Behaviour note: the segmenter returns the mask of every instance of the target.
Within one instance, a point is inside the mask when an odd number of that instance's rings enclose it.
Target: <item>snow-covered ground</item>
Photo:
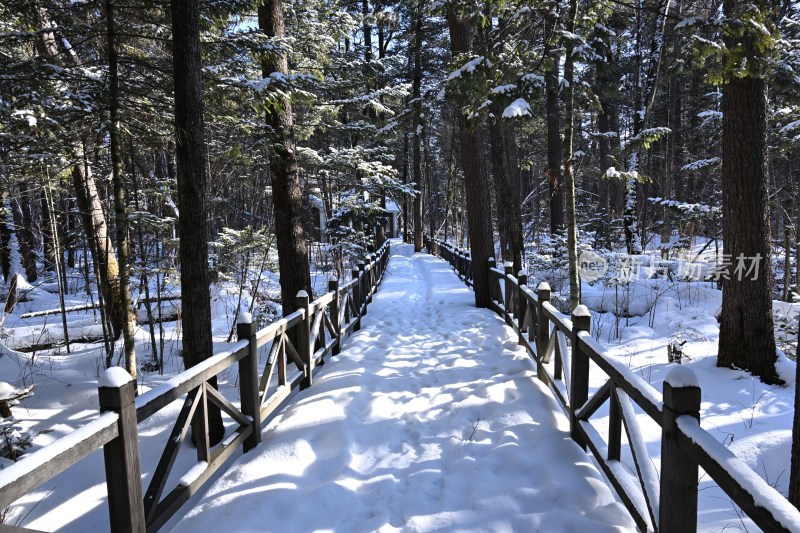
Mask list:
[[[575,492],[580,509],[549,516],[543,531],[584,530],[592,518],[626,515],[615,503],[606,508],[608,494],[586,456],[574,450],[553,400],[542,399],[532,366],[517,348],[510,333],[492,313],[472,308],[472,295],[451,275],[449,266],[428,256],[413,256],[408,246],[394,246],[391,267],[359,334],[349,340],[344,354],[323,368],[313,388],[302,393],[284,415],[265,430],[264,455],[251,454],[241,461],[259,463],[251,468],[238,464],[179,528],[207,517],[221,517],[225,508],[240,509],[234,501],[215,508],[216,498],[253,503],[253,521],[271,512],[254,530],[267,528],[266,523],[284,524],[297,513],[323,528],[350,530],[360,515],[365,529],[398,526],[408,518],[407,529],[444,528],[479,529],[475,517],[488,519],[486,528],[532,530],[512,517],[534,521]],[[660,390],[668,369],[666,345],[675,334],[686,340],[684,364],[696,372],[702,387],[702,425],[784,495],[788,490],[795,364],[781,354],[779,368],[786,386],[766,386],[744,372],[716,368],[717,323],[721,294],[711,283],[641,278],[626,285],[584,284],[584,300],[592,309],[592,334],[633,371]],[[0,380],[19,386],[35,385],[35,394],[13,408],[14,424],[4,423],[12,436],[29,433],[32,445],[24,451],[31,453],[97,417],[97,380],[103,370],[103,343],[74,344],[71,355],[59,347],[27,353],[0,350]],[[6,523],[46,530],[95,531],[108,528],[102,455],[99,451],[18,501],[6,516]],[[704,473],[700,476],[699,531],[758,531]],[[56,340],[62,323],[58,315],[21,320],[21,313],[58,307],[58,298],[45,283],[33,288],[4,323],[5,345],[26,337],[24,327],[39,327],[42,333]],[[139,426],[143,482],[148,482],[181,404],[177,402]],[[178,323],[164,323],[166,339],[165,375],[142,370],[139,375],[139,392],[146,392],[182,370]],[[236,290],[217,290],[213,307],[216,348],[224,349],[237,299]],[[660,459],[660,429],[641,415],[640,420],[650,456],[658,469]],[[68,314],[70,337],[74,339],[97,318],[90,312]],[[185,445],[175,467],[178,477],[195,462],[194,449]],[[151,359],[146,325],[137,332],[137,351],[141,361]],[[234,374],[220,376],[221,391],[234,402],[238,395]],[[776,315],[795,323],[798,305],[776,303]],[[559,427],[561,437],[542,435],[533,423],[545,420]],[[592,419],[603,435],[608,421],[603,408]],[[596,390],[603,382],[602,373],[593,368],[591,387]],[[571,462],[591,477],[562,472]],[[66,305],[86,304],[76,288]],[[531,286],[545,279],[545,272],[530,271]],[[627,305],[632,316],[618,318],[617,310]],[[478,469],[487,463],[497,469],[497,475]],[[247,531],[246,513],[240,512],[237,521]],[[230,483],[238,474],[244,482],[237,488]],[[302,505],[302,495],[311,495],[312,504]],[[387,299],[400,301],[384,307]]]
[[[348,340],[342,353],[323,369],[312,388],[299,394],[293,403],[266,428],[262,445],[239,460],[211,489],[177,526],[175,531],[221,530],[256,531],[624,531],[634,528],[626,510],[616,501],[585,454],[568,437],[568,423],[554,401],[536,379],[534,366],[493,312],[474,308],[472,294],[442,261],[426,255],[395,256],[360,331]]]

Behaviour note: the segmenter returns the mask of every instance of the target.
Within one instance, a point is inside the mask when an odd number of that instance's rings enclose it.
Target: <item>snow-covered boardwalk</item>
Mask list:
[[[263,444],[239,459],[214,485],[178,525],[176,531],[463,531],[574,532],[627,531],[635,528],[625,508],[615,500],[586,455],[568,437],[568,423],[544,387],[535,379],[535,368],[500,319],[490,311],[473,308],[473,294],[455,277],[447,263],[427,255],[394,256],[362,327],[316,377],[314,387],[304,391],[265,430]]]

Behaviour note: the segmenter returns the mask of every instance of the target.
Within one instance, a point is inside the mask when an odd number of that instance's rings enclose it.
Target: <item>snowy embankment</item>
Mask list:
[[[490,312],[474,308],[472,293],[453,275],[449,265],[428,255],[394,256],[361,331],[348,340],[341,354],[323,369],[312,388],[300,393],[292,404],[264,430],[264,443],[235,463],[176,527],[176,531],[220,530],[233,531],[420,531],[443,530],[504,531],[618,531],[634,529],[627,511],[616,501],[587,456],[568,437],[568,423],[544,387],[535,378],[534,366],[497,316]]]

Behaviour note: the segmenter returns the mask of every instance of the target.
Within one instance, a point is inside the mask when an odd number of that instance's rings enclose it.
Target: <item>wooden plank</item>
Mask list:
[[[609,460],[615,460],[619,461],[621,458],[622,436],[622,415],[618,398],[618,389],[613,385],[613,381],[609,380],[607,383],[611,384],[610,391],[609,422],[609,437],[608,452],[607,456]],[[655,517],[653,519],[655,524]]]
[[[275,366],[276,358],[281,355],[281,346],[283,342],[283,335],[273,339],[273,343],[271,347],[259,385],[260,398],[263,403],[264,396],[271,380]]]
[[[222,410],[226,412],[231,418],[242,426],[246,426],[250,424],[251,420],[230,403],[221,393],[212,387],[207,387],[207,391],[208,399]]]
[[[692,417],[684,415],[677,418],[676,422],[679,430],[676,436],[679,445],[714,481],[755,524],[764,531],[797,531],[789,526],[800,524],[800,511],[790,505],[781,494],[768,484],[745,463],[700,426],[698,421]],[[736,476],[737,472],[746,473],[748,484],[742,483]],[[761,494],[757,504],[755,494]]]
[[[581,345],[581,349],[613,380],[616,386],[626,392],[639,407],[661,426],[663,416],[662,414],[663,404],[654,399],[662,395],[646,382],[622,364],[616,365],[597,350],[598,344],[589,335],[580,335],[578,341]],[[647,394],[638,388],[647,389]]]
[[[199,402],[196,401],[199,389],[195,389],[188,394],[183,406],[173,427],[144,496],[144,503],[146,519],[149,523],[154,515],[157,503],[160,499],[178,452],[184,440],[192,418]]]
[[[287,381],[287,353],[286,344],[285,340],[286,338],[285,334],[281,336],[282,340],[280,350],[278,354],[278,386],[284,386]],[[265,391],[266,394],[266,388]]]
[[[283,340],[283,347],[286,353],[291,359],[295,364],[300,371],[305,367],[305,363],[300,356],[298,352],[295,348],[291,341],[286,334],[282,334]]]
[[[177,485],[158,505],[152,519],[147,525],[147,532],[156,532],[172,518],[186,501],[190,499],[227,460],[238,448],[250,434],[252,427],[248,426],[245,430],[234,432],[234,437],[228,439],[218,446],[218,450],[211,459],[204,471],[197,476],[189,485]]]
[[[612,381],[608,379],[581,408],[577,410],[575,416],[579,419],[584,420],[588,420],[597,410],[601,406],[610,398]]]
[[[280,387],[266,400],[266,404],[261,407],[262,425],[266,425],[276,411],[280,409],[284,405],[283,401],[291,395],[292,391],[298,388],[304,377],[304,373],[296,372],[291,381],[287,381],[287,384]]]
[[[110,412],[102,414],[96,419],[39,450],[0,470],[0,508],[5,508],[18,499],[81,460],[118,436],[118,414]]]
[[[650,459],[645,441],[640,429],[633,406],[629,397],[624,391],[617,389],[615,391],[620,408],[631,452],[646,502],[652,523],[658,523],[660,495],[659,475]]]
[[[540,359],[544,365],[551,361],[551,356],[555,353],[557,329],[555,327],[551,332],[548,338],[547,345],[546,343],[545,348],[540,355]]]
[[[652,532],[654,528],[645,514],[639,508],[644,499],[643,494],[631,495],[626,491],[626,487],[636,486],[626,480],[622,480],[621,476],[624,466],[618,461],[605,460],[606,452],[602,439],[587,421],[581,421],[577,428],[584,441],[614,489],[622,503],[631,515],[639,531]],[[640,500],[639,505],[636,504],[636,499]],[[622,468],[614,468],[615,464]]]
[[[249,343],[245,339],[232,345],[231,349],[216,355],[181,373],[162,385],[143,394],[136,399],[137,411],[137,421],[140,423],[182,396],[223,371],[234,364],[247,355],[249,348]]]
[[[259,347],[275,337],[279,334],[286,332],[304,319],[304,310],[300,309],[273,323],[258,332],[256,336],[257,340],[257,344]]]
[[[101,412],[114,412],[119,415],[118,426],[118,437],[103,445],[104,468],[107,492],[107,505],[112,533],[132,533],[142,531],[146,523],[143,503],[138,432],[135,403],[136,383],[128,377],[128,381],[118,386],[98,386],[98,401]]]

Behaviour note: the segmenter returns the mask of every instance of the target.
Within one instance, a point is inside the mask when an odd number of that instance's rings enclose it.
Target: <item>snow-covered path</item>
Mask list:
[[[568,423],[536,378],[534,367],[500,319],[490,311],[473,308],[473,295],[457,278],[445,262],[427,255],[394,256],[361,330],[347,341],[341,354],[324,366],[311,389],[301,392],[291,405],[264,430],[264,442],[255,450],[241,457],[208,491],[199,503],[176,527],[176,531],[342,531],[444,531],[593,532],[634,530],[634,525],[624,508],[616,502],[585,454],[568,437]]]

